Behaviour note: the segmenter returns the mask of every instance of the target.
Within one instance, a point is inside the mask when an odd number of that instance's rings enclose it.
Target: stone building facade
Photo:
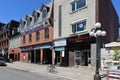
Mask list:
[[[56,65],[58,63],[62,66],[73,66],[78,65],[83,66],[87,66],[92,65],[90,66],[95,66],[96,60],[95,62],[96,56],[96,40],[94,37],[90,37],[89,34],[89,33],[93,27],[94,27],[95,23],[100,22],[102,25],[101,29],[106,31],[107,35],[105,37],[101,38],[101,47],[104,47],[104,44],[109,42],[114,41],[118,38],[119,30],[119,23],[118,16],[111,1],[112,0],[61,0],[55,0],[54,3],[54,38],[55,54],[55,60]],[[110,34],[111,33],[113,34]]]

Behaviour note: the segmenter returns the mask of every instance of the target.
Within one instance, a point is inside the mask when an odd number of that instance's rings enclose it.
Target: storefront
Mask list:
[[[8,55],[10,60],[11,59],[14,61],[19,61],[20,59],[20,49],[18,48],[10,48],[8,52],[10,54]]]
[[[22,47],[20,48],[21,52],[20,57],[20,61],[25,62],[29,62],[34,63],[34,49],[31,45],[31,47]]]
[[[43,44],[34,46],[34,49],[36,56],[35,55],[36,62],[40,62],[42,64],[52,64],[52,60],[53,56],[51,46],[52,48],[52,44],[50,43],[45,43],[47,44]]]
[[[68,60],[67,59],[68,57],[66,43],[66,39],[58,39],[60,40],[56,40],[54,41],[54,45],[55,59],[55,64],[61,66],[68,66]]]
[[[69,66],[77,66],[75,65],[80,66],[89,66],[87,65],[91,64],[91,44],[94,43],[95,43],[95,38],[90,36],[88,35],[90,34],[83,34],[85,35],[81,35],[70,37],[67,39],[68,48],[69,58]]]

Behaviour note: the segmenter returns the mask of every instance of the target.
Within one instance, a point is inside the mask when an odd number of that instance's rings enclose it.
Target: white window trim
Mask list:
[[[84,19],[80,19],[75,21],[70,24],[71,29],[70,27],[71,31],[70,30],[71,33],[69,34],[73,34],[84,33],[88,32],[87,28],[86,28],[82,31],[78,31],[74,33],[72,31],[72,25],[83,21],[86,21],[87,24],[87,18],[82,18]]]
[[[43,8],[42,12],[42,16],[41,14],[43,20],[45,20],[47,18],[48,14],[47,9],[45,8]],[[46,12],[46,17],[44,19],[43,16],[43,10],[46,10],[47,14]]]
[[[77,9],[77,4],[75,2],[75,10],[73,12],[72,9],[71,11],[72,7],[71,3],[78,1],[76,0],[71,0],[70,2],[70,14],[78,11],[83,9],[87,8],[88,5],[87,0],[86,1],[86,2],[85,6],[81,7],[82,8]]]

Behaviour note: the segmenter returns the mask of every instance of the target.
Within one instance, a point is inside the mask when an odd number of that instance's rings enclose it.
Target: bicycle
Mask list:
[[[54,64],[49,65],[47,67],[47,71],[51,73],[57,73],[57,70]]]

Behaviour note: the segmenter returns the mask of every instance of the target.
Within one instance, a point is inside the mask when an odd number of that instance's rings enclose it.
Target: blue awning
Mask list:
[[[33,50],[33,48],[31,47],[23,47],[25,48],[20,48],[21,51],[26,51]]]
[[[65,47],[55,47],[55,51],[64,51],[65,49]]]
[[[44,45],[35,46],[34,49],[44,49],[51,48],[51,44],[42,44]]]

